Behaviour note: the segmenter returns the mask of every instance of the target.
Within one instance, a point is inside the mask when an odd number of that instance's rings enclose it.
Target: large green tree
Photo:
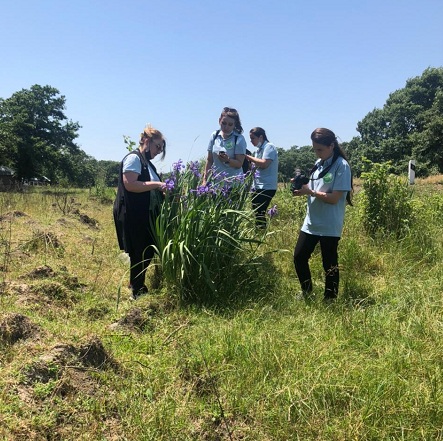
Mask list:
[[[67,180],[73,185],[90,185],[93,174],[86,172],[91,159],[73,141],[78,137],[79,123],[67,119],[65,112],[66,99],[58,90],[50,86],[33,85],[30,89],[24,89],[15,93],[9,99],[0,99],[0,161],[14,168],[19,178],[30,178],[43,175],[54,181]]]
[[[288,151],[278,147],[279,159],[279,181],[288,182],[294,175],[295,169],[300,169],[302,173],[307,173],[314,165],[316,158],[311,146],[306,146],[300,147],[296,146],[292,146]]]
[[[120,163],[116,161],[104,160],[97,161],[98,177],[103,181],[106,186],[111,187],[116,187],[118,183],[119,169]]]
[[[410,159],[417,159],[417,170],[419,175],[426,175],[432,172],[443,173],[443,68],[427,68],[422,75],[408,80],[405,87],[390,94],[382,109],[375,109],[366,115],[357,125],[357,130],[360,134],[360,140],[353,140],[357,150],[373,162],[379,162],[392,161],[395,171],[400,172],[407,170],[407,164]]]

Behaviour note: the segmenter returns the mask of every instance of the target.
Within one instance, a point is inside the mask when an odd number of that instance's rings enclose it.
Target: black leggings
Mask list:
[[[131,245],[128,253],[130,257],[130,284],[134,292],[136,292],[143,288],[145,281],[146,270],[154,256],[154,249],[151,245],[155,243],[152,232],[144,226],[140,228],[138,225],[129,233],[130,237],[130,241]]]
[[[252,198],[252,207],[255,212],[256,216],[256,222],[258,226],[264,226],[266,223],[266,219],[265,217],[266,211],[270,203],[276,192],[276,190],[258,190],[253,193]]]
[[[324,294],[325,298],[336,298],[338,294],[339,278],[338,255],[338,247],[339,237],[323,236],[319,236],[313,235],[300,231],[299,237],[294,250],[294,266],[303,292],[308,294],[312,292],[312,283],[311,274],[309,266],[309,260],[318,242],[320,243],[323,267],[325,272],[325,287]]]

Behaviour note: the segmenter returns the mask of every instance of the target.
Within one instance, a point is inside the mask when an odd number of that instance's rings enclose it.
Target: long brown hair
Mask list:
[[[238,111],[234,108],[224,107],[219,119],[220,119],[226,116],[232,118],[235,122],[234,126],[234,130],[241,134],[243,133],[243,129],[241,123]]]
[[[249,133],[257,137],[258,138],[261,136],[263,136],[263,140],[269,142],[266,133],[264,129],[260,127],[255,127],[251,129]]]

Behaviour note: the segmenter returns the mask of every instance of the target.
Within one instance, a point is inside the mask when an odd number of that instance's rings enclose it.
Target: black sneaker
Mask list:
[[[312,292],[311,292],[302,291],[297,294],[296,293],[295,299],[298,301],[303,301],[308,302],[313,300],[314,298],[314,296]]]
[[[137,290],[137,291],[133,289],[132,291],[132,295],[131,299],[134,300],[136,300],[145,295],[148,293],[148,289],[145,284],[143,287]]]
[[[336,297],[326,296],[323,299],[323,304],[327,307],[331,306],[335,303],[337,298]]]

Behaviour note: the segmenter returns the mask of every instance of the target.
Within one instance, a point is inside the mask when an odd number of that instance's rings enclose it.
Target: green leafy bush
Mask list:
[[[404,238],[409,229],[413,220],[412,197],[412,190],[409,186],[406,178],[393,175],[389,173],[390,161],[382,164],[375,163],[365,160],[366,167],[368,170],[362,173],[363,183],[363,195],[362,200],[363,214],[363,225],[366,232],[373,238],[380,236],[389,236],[399,239]]]

